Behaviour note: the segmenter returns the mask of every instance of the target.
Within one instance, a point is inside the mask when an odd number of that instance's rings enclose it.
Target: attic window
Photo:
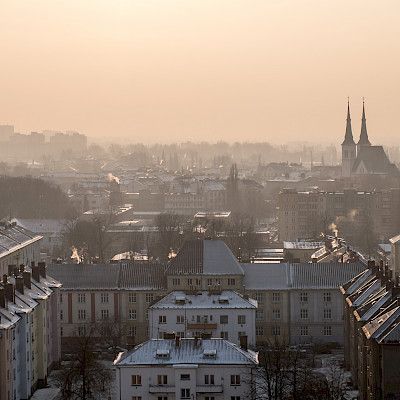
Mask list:
[[[203,352],[203,354],[204,358],[211,359],[216,359],[217,351],[216,349],[205,349]]]
[[[167,349],[157,349],[156,354],[156,358],[163,359],[168,359],[170,355],[170,351]]]
[[[229,298],[225,296],[220,296],[218,300],[219,303],[222,304],[228,304],[229,302]]]
[[[178,304],[185,304],[186,300],[186,299],[185,295],[176,295],[175,298],[175,303]]]

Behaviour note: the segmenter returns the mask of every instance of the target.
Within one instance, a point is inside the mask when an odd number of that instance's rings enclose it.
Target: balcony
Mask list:
[[[175,393],[175,386],[173,385],[149,385],[149,392],[152,393],[156,394],[161,393],[159,394],[168,393]]]
[[[213,393],[223,393],[223,386],[221,385],[197,385],[196,390],[197,393],[202,393],[200,394],[206,393],[204,394]]]
[[[188,323],[187,325],[187,329],[192,330],[200,330],[198,331],[205,330],[216,330],[217,328],[217,324],[215,323]]]

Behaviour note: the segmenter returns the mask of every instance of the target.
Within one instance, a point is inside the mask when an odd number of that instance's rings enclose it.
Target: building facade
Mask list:
[[[223,339],[183,339],[177,338],[172,340],[166,339],[153,339],[142,344],[127,353],[121,353],[114,363],[116,371],[118,394],[121,399],[148,400],[196,399],[219,400],[225,399],[236,400],[251,399],[254,385],[254,371],[258,364],[257,354],[244,348],[240,348]]]
[[[163,338],[165,334],[175,334],[182,338],[199,337],[218,337],[228,340],[233,343],[240,344],[240,336],[246,336],[249,346],[255,346],[255,318],[257,306],[257,302],[247,296],[243,296],[233,291],[222,291],[210,290],[190,292],[175,291],[170,293],[149,308],[150,338]]]

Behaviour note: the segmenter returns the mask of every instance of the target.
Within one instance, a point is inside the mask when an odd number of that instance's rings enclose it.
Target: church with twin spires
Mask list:
[[[395,175],[399,175],[399,171],[395,164],[391,163],[382,146],[373,146],[369,140],[367,130],[365,111],[365,105],[363,100],[363,107],[361,123],[361,130],[359,139],[356,145],[353,137],[350,113],[350,106],[348,100],[345,137],[342,145],[342,177],[349,177],[363,175]]]

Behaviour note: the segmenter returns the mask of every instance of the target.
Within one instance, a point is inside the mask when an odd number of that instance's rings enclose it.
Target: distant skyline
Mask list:
[[[0,80],[0,124],[12,124],[18,132],[53,130],[75,130],[94,138],[111,141],[126,137],[130,142],[217,141],[266,141],[276,144],[294,141],[305,141],[327,144],[340,142],[344,136],[347,101],[349,95],[354,138],[358,139],[361,122],[362,96],[365,98],[368,131],[372,144],[399,144],[398,135],[400,48],[400,2],[396,0],[211,0],[85,0],[54,1],[50,0],[22,1],[2,0],[0,16],[0,53],[2,61]]]

